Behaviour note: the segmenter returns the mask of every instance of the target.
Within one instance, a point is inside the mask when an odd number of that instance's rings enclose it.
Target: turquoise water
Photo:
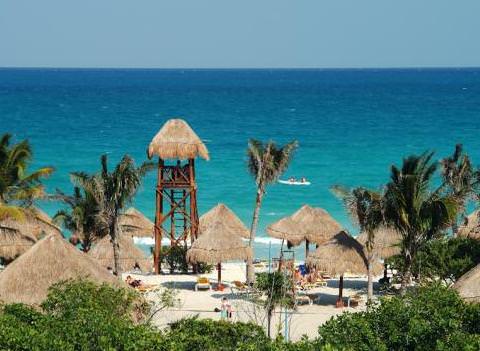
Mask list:
[[[456,143],[462,142],[476,164],[480,162],[480,69],[404,70],[74,70],[0,69],[0,132],[10,131],[18,139],[28,138],[34,146],[36,165],[54,165],[57,171],[47,182],[50,192],[57,188],[70,192],[69,171],[97,171],[101,153],[108,153],[111,161],[117,161],[125,153],[132,155],[138,163],[146,159],[146,146],[166,120],[173,117],[183,117],[205,142],[211,154],[211,161],[197,163],[199,209],[202,214],[220,201],[233,209],[246,224],[250,224],[255,194],[253,181],[246,169],[246,147],[248,138],[273,139],[282,143],[296,138],[301,145],[286,176],[307,177],[313,185],[304,187],[274,185],[269,188],[261,214],[259,236],[265,236],[265,227],[270,223],[293,212],[305,203],[324,208],[349,230],[355,232],[341,204],[329,191],[330,185],[365,186],[376,188],[387,181],[391,163],[400,163],[403,156],[435,149],[437,158],[450,154]],[[153,173],[147,177],[133,204],[153,220],[154,214],[154,187],[155,177]],[[51,216],[62,204],[42,202],[42,206]],[[261,239],[257,244],[257,256],[266,256],[268,246]]]

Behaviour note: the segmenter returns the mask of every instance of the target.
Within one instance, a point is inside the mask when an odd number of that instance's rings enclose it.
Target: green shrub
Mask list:
[[[479,309],[478,305],[468,305],[461,300],[456,292],[438,284],[428,286],[421,287],[403,297],[394,297],[390,299],[384,299],[380,305],[373,306],[371,311],[353,314],[347,313],[332,319],[319,328],[319,336],[318,341],[320,345],[328,343],[341,349],[364,350],[445,350],[451,343],[454,338],[458,340],[463,338],[464,342],[455,349],[462,350],[468,350],[479,342],[475,334],[478,330],[478,323]]]

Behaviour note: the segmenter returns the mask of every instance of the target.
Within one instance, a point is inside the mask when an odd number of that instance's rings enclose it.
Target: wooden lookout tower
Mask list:
[[[199,156],[208,161],[209,157],[207,148],[198,136],[184,120],[178,119],[172,119],[167,121],[153,139],[148,148],[148,158],[158,157],[158,172],[156,190],[156,205],[154,235],[155,240],[154,255],[154,265],[155,273],[160,273],[161,269],[160,257],[162,248],[162,237],[169,238],[171,247],[177,245],[186,245],[188,236],[193,243],[197,235],[199,223],[197,205],[197,187],[195,177],[195,158]]]

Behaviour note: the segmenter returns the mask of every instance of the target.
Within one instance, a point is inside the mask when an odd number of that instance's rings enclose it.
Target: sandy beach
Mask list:
[[[170,323],[185,317],[192,317],[197,315],[201,318],[210,318],[216,320],[220,319],[220,313],[213,311],[220,306],[222,297],[228,297],[234,311],[232,320],[246,322],[250,321],[266,327],[266,320],[265,313],[261,307],[255,306],[250,302],[246,301],[242,294],[230,287],[226,287],[223,291],[216,291],[213,284],[211,290],[203,290],[195,291],[194,287],[198,276],[191,274],[176,274],[148,275],[124,273],[124,278],[129,274],[136,279],[140,279],[145,283],[165,288],[169,287],[175,289],[180,300],[179,306],[161,312],[155,316],[154,323],[161,328],[165,327]],[[367,281],[365,277],[352,277],[346,276],[344,282],[344,289],[343,294],[345,298],[358,293],[363,297],[357,308],[348,307],[336,309],[335,304],[338,294],[338,278],[328,279],[326,287],[308,290],[307,294],[316,300],[311,305],[306,302],[298,306],[296,310],[288,314],[289,334],[290,340],[298,340],[304,335],[314,339],[318,334],[318,327],[333,316],[346,312],[357,312],[365,309]],[[234,280],[245,281],[245,263],[226,263],[222,265],[222,282],[227,285]],[[283,311],[277,310],[274,316],[272,324],[272,334],[284,333],[284,325],[285,315]],[[216,283],[217,272],[215,268],[210,274],[201,275],[209,278],[211,282]],[[146,294],[146,298],[151,301],[158,300],[158,293],[153,292]]]

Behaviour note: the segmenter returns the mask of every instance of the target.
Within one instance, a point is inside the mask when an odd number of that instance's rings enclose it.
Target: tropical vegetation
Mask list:
[[[436,163],[432,162],[433,153],[425,153],[419,156],[413,155],[405,158],[401,167],[392,166],[390,180],[386,187],[384,198],[384,216],[386,222],[400,233],[402,237],[401,246],[401,255],[404,260],[401,273],[401,288],[403,293],[411,281],[412,265],[419,250],[431,239],[439,236],[446,228],[450,226],[457,213],[458,202],[454,195],[441,193],[441,187],[433,189],[433,177],[438,167]]]
[[[355,188],[350,190],[338,185],[333,187],[332,191],[343,200],[345,206],[354,221],[359,227],[361,232],[367,233],[366,250],[368,282],[368,286],[367,290],[368,300],[371,300],[373,296],[373,277],[372,266],[374,262],[379,257],[375,257],[373,248],[375,243],[375,238],[374,233],[381,227],[384,222],[383,211],[383,201],[381,193],[361,187]]]
[[[267,186],[277,181],[280,176],[286,171],[292,159],[293,154],[298,146],[297,141],[292,141],[282,146],[277,146],[276,142],[270,141],[266,143],[255,139],[250,139],[248,145],[247,151],[248,159],[248,170],[255,180],[256,186],[256,195],[255,204],[250,232],[249,245],[252,251],[259,220],[260,210]],[[247,283],[251,284],[254,280],[254,272],[252,259],[247,260],[247,272],[246,276]]]
[[[132,200],[137,191],[141,185],[141,181],[147,172],[153,168],[152,162],[145,162],[137,168],[131,156],[125,155],[111,172],[108,167],[108,160],[106,155],[101,155],[101,170],[97,173],[92,175],[82,172],[77,172],[72,174],[73,180],[95,199],[98,207],[98,212],[96,217],[96,221],[101,229],[101,232],[105,231],[110,237],[112,243],[113,249],[114,262],[113,273],[117,275],[120,273],[119,256],[119,238],[120,232],[118,220],[120,216]]]
[[[7,133],[0,136],[0,220],[8,218],[19,220],[24,219],[26,211],[30,210],[33,204],[34,200],[46,197],[44,186],[41,181],[52,174],[54,170],[52,167],[43,167],[33,171],[29,170],[33,156],[32,148],[28,140],[24,140],[12,145],[12,135]]]

